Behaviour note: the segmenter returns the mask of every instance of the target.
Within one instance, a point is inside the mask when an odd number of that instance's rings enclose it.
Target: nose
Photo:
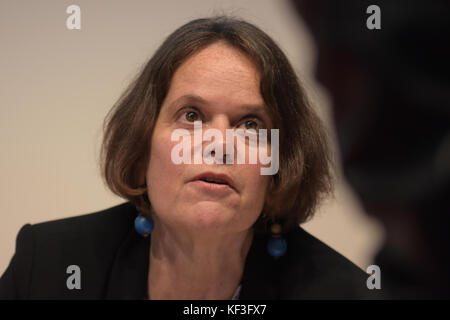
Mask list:
[[[222,164],[229,164],[234,162],[234,156],[236,153],[235,149],[235,144],[230,141],[229,140],[227,144],[227,129],[232,129],[230,122],[226,116],[218,116],[206,124],[205,129],[204,136],[209,139],[204,143],[204,147],[209,149],[205,155],[215,158],[217,152],[222,152]]]

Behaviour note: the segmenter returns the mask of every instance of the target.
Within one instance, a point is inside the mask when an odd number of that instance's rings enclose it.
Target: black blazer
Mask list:
[[[144,238],[134,230],[134,220],[138,213],[130,203],[125,203],[100,212],[32,225],[28,224],[22,227],[17,237],[15,253],[6,271],[0,279],[0,299],[146,299],[150,237]],[[287,254],[276,260],[268,254],[266,248],[268,237],[256,234],[247,258],[243,274],[240,299],[356,299],[369,297],[366,282],[368,275],[348,260],[302,229],[298,228],[285,236],[288,244]],[[70,274],[66,273],[68,265],[78,265],[81,271],[81,289],[67,289],[66,281]]]

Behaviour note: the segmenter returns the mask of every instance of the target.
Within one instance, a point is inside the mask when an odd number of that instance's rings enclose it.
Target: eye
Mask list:
[[[190,122],[194,122],[194,121],[198,120],[199,116],[198,113],[197,113],[193,111],[189,111],[184,113],[185,115],[185,119]]]
[[[264,127],[263,123],[258,118],[250,117],[246,117],[248,118],[244,120],[239,127],[243,127],[243,129],[247,130],[252,129],[256,130],[260,129]]]
[[[180,109],[177,113],[177,121],[184,122],[193,123],[198,120],[201,120],[202,116],[202,113],[194,107],[184,107]]]
[[[258,126],[258,125],[255,121],[251,120],[246,120],[244,124],[245,124],[246,129],[254,129],[256,130]]]

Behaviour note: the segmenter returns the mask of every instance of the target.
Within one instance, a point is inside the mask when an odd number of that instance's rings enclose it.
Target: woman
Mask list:
[[[111,190],[130,202],[97,213],[24,227],[18,234],[16,253],[0,282],[0,296],[7,298],[49,298],[196,299],[244,299],[357,298],[365,287],[365,274],[353,264],[297,226],[311,217],[320,198],[331,191],[329,152],[322,124],[311,108],[291,66],[277,45],[262,31],[249,23],[228,17],[194,20],[181,27],[168,37],[112,110],[106,120],[102,162],[105,179]],[[198,147],[207,147],[208,143],[196,140],[199,124],[202,129],[215,129],[212,147],[199,155],[213,157],[214,163],[178,161],[181,154],[184,160],[199,154]],[[261,174],[267,163],[249,161],[251,152],[269,152],[272,161],[280,160],[272,175]],[[246,151],[243,162],[236,161],[239,151],[233,139],[224,141],[217,138],[240,129],[245,134],[242,146]],[[249,140],[264,129],[278,133],[265,140],[267,144],[252,145]],[[173,138],[180,137],[186,150],[180,153],[179,140]]]

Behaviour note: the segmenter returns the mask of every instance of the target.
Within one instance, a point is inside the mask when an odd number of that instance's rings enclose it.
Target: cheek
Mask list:
[[[246,194],[248,204],[256,207],[261,210],[266,196],[266,190],[268,186],[271,176],[261,175],[260,165],[247,165],[242,172],[242,177],[246,176],[245,177],[244,181],[246,181]]]
[[[152,138],[150,157],[146,176],[150,199],[162,198],[166,198],[171,195],[173,190],[176,186],[176,181],[181,177],[181,168],[182,166],[174,164],[171,160],[171,151],[174,143],[170,139],[170,135],[164,134],[154,134]]]
[[[239,218],[241,225],[245,225],[246,227],[250,227],[257,220],[263,209],[266,195],[266,190],[270,180],[269,176],[260,175],[260,165],[247,165],[239,171],[239,176],[241,177],[241,181],[245,181],[245,192],[242,193],[241,204],[240,208],[241,212]]]

